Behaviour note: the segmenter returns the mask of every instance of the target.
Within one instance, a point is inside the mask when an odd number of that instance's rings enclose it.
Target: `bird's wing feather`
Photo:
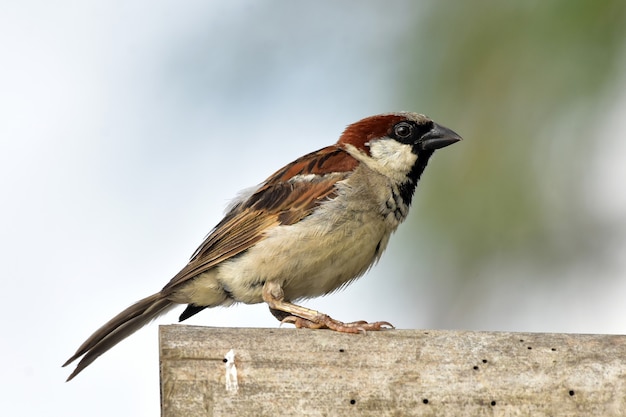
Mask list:
[[[310,214],[314,208],[324,201],[333,198],[336,194],[336,183],[347,178],[359,162],[338,146],[330,146],[302,157],[273,174],[251,195],[233,206],[222,221],[215,227],[196,251],[189,262],[161,291],[168,292],[200,274],[209,270],[218,264],[246,250],[264,238],[268,230],[280,225],[290,225],[298,222]]]

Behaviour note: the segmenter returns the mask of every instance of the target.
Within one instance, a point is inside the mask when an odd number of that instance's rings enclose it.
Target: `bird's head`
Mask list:
[[[342,134],[337,145],[345,149],[354,157],[367,165],[374,170],[390,178],[400,184],[407,182],[416,184],[430,157],[434,151],[460,141],[461,137],[453,131],[434,122],[425,115],[407,112],[398,112],[371,116],[349,125]]]

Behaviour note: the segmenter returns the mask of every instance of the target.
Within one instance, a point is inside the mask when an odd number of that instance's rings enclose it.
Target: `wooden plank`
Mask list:
[[[626,336],[449,331],[392,330],[358,335],[342,334],[330,331],[286,328],[274,329],[214,328],[178,325],[160,326],[162,417],[203,416],[277,416],[300,415],[329,416],[357,415],[366,416],[626,416]],[[233,349],[236,378],[232,374],[232,361],[224,362],[225,355]],[[230,389],[226,388],[230,371]]]

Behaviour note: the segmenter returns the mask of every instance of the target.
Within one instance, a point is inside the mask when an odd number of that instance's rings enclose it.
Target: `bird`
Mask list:
[[[454,144],[462,139],[457,133],[435,122],[425,115],[411,112],[395,112],[370,116],[347,126],[335,144],[304,155],[275,172],[259,185],[241,192],[226,209],[224,218],[216,225],[193,254],[190,260],[160,291],[138,301],[118,314],[93,333],[62,366],[81,359],[66,381],[71,380],[101,355],[151,321],[179,304],[188,304],[178,319],[183,321],[205,309],[239,303],[252,304],[265,302],[274,316],[283,323],[292,323],[296,328],[327,329],[348,333],[361,333],[393,328],[387,321],[344,323],[320,312],[297,305],[294,301],[326,295],[344,287],[365,273],[380,257],[387,245],[391,235],[406,218],[419,180],[435,150]]]

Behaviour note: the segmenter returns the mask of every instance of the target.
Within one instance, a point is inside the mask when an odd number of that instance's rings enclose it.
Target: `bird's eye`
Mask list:
[[[413,127],[410,123],[402,122],[397,124],[394,128],[394,132],[397,137],[403,139],[407,138],[411,136],[413,131]]]

